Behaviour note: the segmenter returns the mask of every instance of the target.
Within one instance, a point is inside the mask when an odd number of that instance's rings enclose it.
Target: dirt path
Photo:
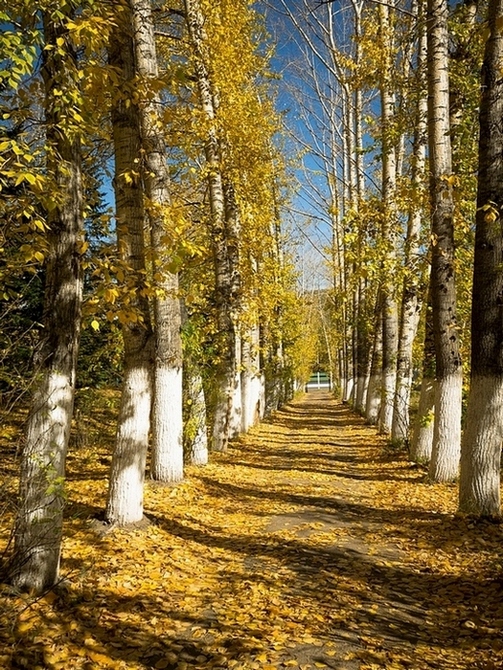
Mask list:
[[[497,670],[503,668],[502,528],[491,524],[476,525],[455,516],[455,486],[427,486],[422,471],[388,452],[376,431],[326,394],[311,394],[285,408],[203,468],[188,468],[186,482],[175,487],[147,486],[145,508],[150,526],[96,535],[94,520],[104,507],[110,447],[100,442],[70,455],[69,499],[62,567],[66,580],[55,590],[36,602],[3,592],[0,632],[0,668],[55,670],[103,668],[189,670],[263,670],[331,668],[340,670],[461,669]]]

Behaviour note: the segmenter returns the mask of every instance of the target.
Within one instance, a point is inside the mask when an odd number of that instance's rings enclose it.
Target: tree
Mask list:
[[[204,26],[204,16],[198,0],[185,0],[185,10],[188,32],[192,49],[195,75],[198,89],[200,105],[206,127],[205,154],[210,207],[210,225],[215,278],[215,300],[219,335],[218,360],[216,364],[216,380],[212,448],[217,451],[225,451],[232,432],[233,409],[237,396],[236,392],[238,368],[237,356],[238,350],[238,325],[236,321],[240,288],[239,268],[236,256],[238,252],[237,217],[232,184],[226,181],[222,169],[222,145],[217,133],[218,92],[211,80],[208,46]]]
[[[393,85],[393,36],[389,6],[384,4],[379,6],[379,24],[383,61],[380,84],[382,148],[382,202],[383,206],[382,229],[382,238],[386,246],[384,262],[382,290],[382,316],[383,320],[382,333],[382,355],[383,373],[381,411],[379,425],[381,432],[391,434],[396,380],[398,333],[398,320],[396,296],[392,277],[396,261],[396,208],[395,197],[397,168],[396,143],[394,130],[395,96]]]
[[[421,249],[424,244],[422,233],[424,210],[423,198],[425,177],[427,130],[426,55],[426,28],[424,20],[424,1],[414,7],[417,16],[419,31],[417,50],[417,63],[414,81],[416,93],[415,123],[411,161],[411,188],[404,256],[404,276],[399,325],[396,389],[394,399],[393,419],[391,437],[394,444],[403,444],[409,442],[409,410],[413,365],[413,346],[420,318],[423,295],[422,287],[424,259]]]
[[[436,383],[434,437],[432,457],[430,464],[429,476],[432,481],[449,481],[455,479],[458,473],[461,430],[462,369],[459,348],[459,336],[456,313],[455,255],[453,221],[453,187],[455,178],[452,174],[449,111],[448,40],[448,0],[429,0],[427,7],[428,93],[428,139],[429,143],[432,253],[431,279],[432,312],[436,359]]]
[[[134,97],[134,83],[136,75],[132,17],[129,3],[125,2],[118,9],[115,26],[110,36],[109,59],[115,85],[111,111],[115,162],[115,191],[118,247],[121,258],[128,270],[122,307],[126,315],[123,319],[124,362],[123,383],[115,447],[112,460],[106,514],[108,523],[123,525],[140,521],[143,517],[143,493],[152,400],[152,373],[154,357],[154,346],[148,299],[145,289],[146,271],[144,228],[145,224],[144,197],[139,169],[139,161],[141,154],[140,113]]]
[[[489,31],[483,62],[480,109],[479,151],[475,251],[473,276],[471,374],[466,426],[462,441],[459,498],[460,511],[482,517],[501,517],[500,486],[500,465],[503,418],[503,345],[501,331],[501,318],[503,286],[501,267],[503,260],[503,242],[500,229],[503,212],[503,131],[501,125],[503,110],[503,83],[499,74],[503,57],[503,36],[501,32],[503,17],[503,1],[490,0],[487,12]]]
[[[23,450],[20,480],[20,500],[14,534],[14,553],[10,566],[11,579],[17,587],[39,593],[56,582],[59,569],[64,500],[65,464],[73,409],[82,302],[82,281],[81,254],[83,227],[81,165],[81,141],[79,123],[82,96],[79,85],[77,55],[68,28],[75,6],[68,2],[62,11],[50,4],[42,10],[44,43],[41,72],[44,84],[45,126],[45,142],[47,181],[46,187],[53,198],[53,205],[48,207],[45,228],[47,239],[47,253],[42,340],[38,348],[34,391],[26,432],[26,442]]]
[[[154,362],[154,387],[152,417],[152,448],[151,471],[153,479],[168,482],[179,482],[183,477],[182,410],[182,355],[180,302],[178,292],[178,277],[169,227],[170,183],[160,107],[161,99],[156,89],[159,83],[154,27],[150,0],[130,0],[132,17],[137,85],[142,93],[138,106],[141,137],[141,171],[146,199],[146,210],[150,225],[154,288],[152,296],[154,320],[155,355]]]

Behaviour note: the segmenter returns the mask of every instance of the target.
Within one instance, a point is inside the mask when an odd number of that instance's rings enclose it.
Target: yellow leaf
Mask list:
[[[95,318],[90,324],[92,328],[96,331],[97,331],[100,329],[100,325],[99,323]]]

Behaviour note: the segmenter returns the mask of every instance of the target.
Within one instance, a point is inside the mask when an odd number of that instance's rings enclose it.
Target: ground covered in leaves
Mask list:
[[[113,397],[101,414],[95,411],[77,431],[69,462],[68,501],[60,585],[37,600],[0,588],[0,668],[55,669],[119,668],[280,670],[284,668],[381,669],[503,669],[503,527],[456,517],[456,487],[427,485],[423,469],[412,466],[403,455],[391,452],[377,432],[328,395],[312,393],[288,406],[203,468],[188,468],[185,482],[173,488],[147,483],[145,511],[150,523],[143,528],[105,532],[97,521],[104,507],[113,430]],[[4,431],[3,502],[15,491],[14,432]],[[0,541],[7,544],[12,518],[4,506]]]

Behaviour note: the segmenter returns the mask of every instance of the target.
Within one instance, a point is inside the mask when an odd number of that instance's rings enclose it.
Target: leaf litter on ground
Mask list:
[[[215,455],[205,468],[188,467],[185,481],[175,487],[147,482],[145,496],[146,525],[104,532],[97,520],[104,506],[113,435],[114,406],[109,396],[101,417],[95,411],[86,428],[87,442],[71,449],[68,467],[68,502],[65,520],[61,584],[38,599],[16,593],[4,586],[1,591],[0,668],[59,669],[130,668],[279,670],[283,668],[388,669],[503,669],[503,614],[502,527],[496,524],[480,523],[456,515],[456,486],[427,484],[424,469],[411,466],[404,453],[387,450],[385,440],[345,406],[325,394],[307,394],[234,443],[227,454]],[[11,435],[5,449],[5,496],[14,497],[16,467]],[[7,545],[14,505],[2,518],[0,540]]]

